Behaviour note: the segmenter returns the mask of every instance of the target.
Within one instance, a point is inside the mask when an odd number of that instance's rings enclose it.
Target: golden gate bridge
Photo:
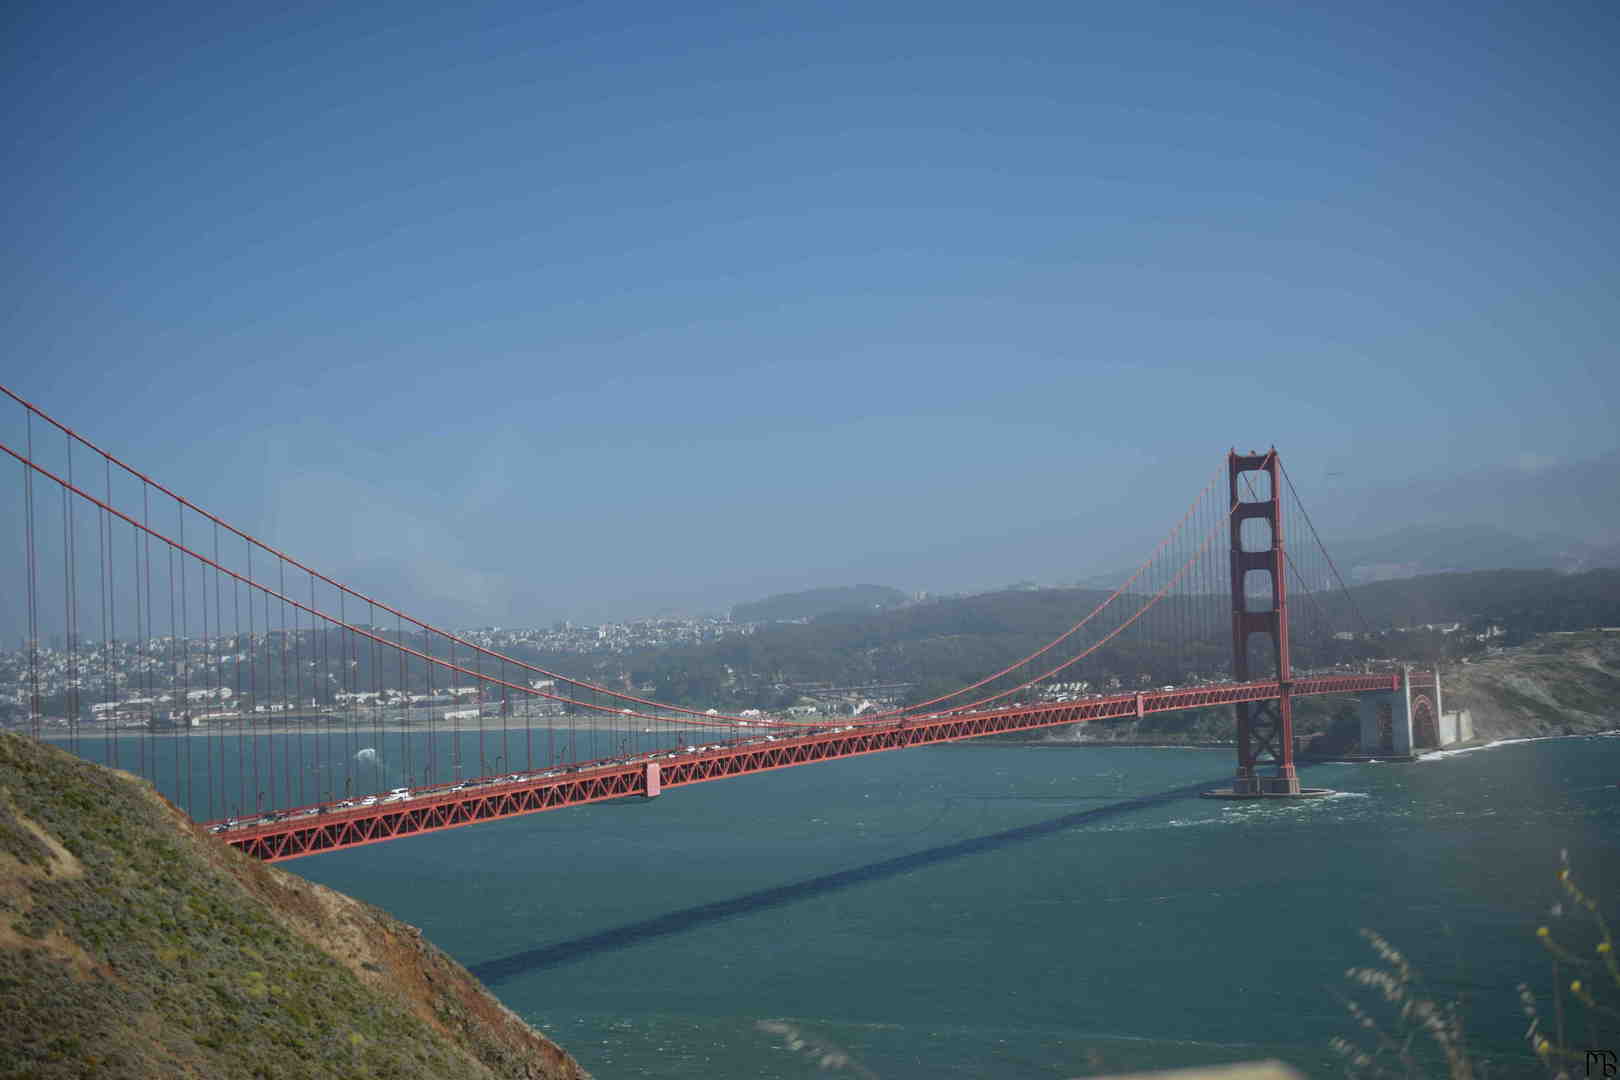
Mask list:
[[[20,467],[9,507],[28,632],[13,671],[30,735],[63,738],[75,753],[141,774],[227,843],[257,858],[276,861],[592,802],[657,795],[687,785],[910,747],[1189,709],[1233,706],[1237,721],[1237,766],[1231,787],[1208,794],[1228,798],[1291,799],[1323,793],[1300,785],[1294,761],[1293,701],[1308,696],[1355,694],[1427,716],[1439,691],[1434,674],[1357,671],[1333,662],[1355,607],[1276,451],[1231,453],[1142,563],[1113,590],[1100,590],[1072,626],[1017,660],[936,697],[844,719],[793,719],[671,703],[559,672],[428,622],[326,575],[199,506],[2,386],[19,413],[16,436],[0,446]],[[1294,671],[1296,646],[1311,656],[1311,667]],[[41,647],[48,632],[61,647]]]

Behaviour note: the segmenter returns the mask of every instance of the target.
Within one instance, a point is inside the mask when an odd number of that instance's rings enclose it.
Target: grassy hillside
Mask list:
[[[567,1080],[585,1075],[571,1057],[505,1009],[464,970],[414,930],[366,904],[241,856],[200,831],[143,782],[16,735],[0,731],[0,1022],[0,1077],[500,1077]]]

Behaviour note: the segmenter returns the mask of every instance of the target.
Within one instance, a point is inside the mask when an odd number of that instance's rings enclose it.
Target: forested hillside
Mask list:
[[[901,606],[908,601],[907,594],[893,588],[869,584],[821,588],[767,597],[761,600],[737,605],[732,611],[732,619],[737,622],[771,622],[801,620],[837,613],[872,613]]]
[[[764,626],[755,633],[698,647],[652,652],[620,660],[630,680],[665,699],[695,703],[774,707],[793,703],[795,686],[903,682],[912,684],[909,700],[923,700],[974,681],[1039,648],[1085,616],[1108,594],[1087,588],[1010,591],[922,603],[875,615],[835,614],[801,624]],[[1354,587],[1346,593],[1293,598],[1295,666],[1308,667],[1373,658],[1433,661],[1483,653],[1489,644],[1518,644],[1542,633],[1620,624],[1620,570],[1601,570],[1569,575],[1548,571],[1490,571],[1435,575]],[[1180,683],[1190,673],[1230,669],[1229,599],[1222,595],[1177,599],[1178,611],[1159,631],[1150,616],[1141,632],[1123,636],[1087,662],[1088,677],[1118,677],[1125,685]],[[1200,640],[1187,642],[1177,630],[1189,626],[1203,630]],[[1070,654],[1060,648],[1047,656],[1053,666]],[[1330,637],[1340,630],[1363,635],[1349,641]],[[1126,596],[1117,602],[1133,610],[1142,598]],[[1497,638],[1479,640],[1493,625],[1503,631]],[[1462,624],[1454,633],[1425,626]]]
[[[1517,644],[1546,632],[1576,630],[1599,625],[1620,625],[1620,569],[1601,569],[1569,575],[1550,570],[1499,570],[1441,574],[1373,583],[1352,588],[1347,597],[1332,594],[1320,598],[1332,622],[1354,628],[1357,623],[1351,604],[1375,630],[1463,620],[1482,629],[1493,624],[1505,628],[1508,644]]]

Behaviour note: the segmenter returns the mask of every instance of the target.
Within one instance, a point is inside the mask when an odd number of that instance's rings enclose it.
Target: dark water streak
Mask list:
[[[1033,823],[714,902],[689,907],[652,918],[472,965],[469,970],[484,983],[495,985],[521,975],[570,963],[597,953],[630,947],[652,938],[681,933],[725,919],[791,903],[973,855],[1004,848],[1085,824],[1193,797],[1220,784],[1217,779]],[[1069,799],[1074,796],[1057,796],[1053,799]]]

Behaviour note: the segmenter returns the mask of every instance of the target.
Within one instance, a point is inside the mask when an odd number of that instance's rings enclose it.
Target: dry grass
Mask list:
[[[1565,852],[1557,879],[1566,899],[1553,908],[1554,924],[1538,927],[1536,937],[1550,958],[1552,1016],[1544,1016],[1529,984],[1519,985],[1521,1005],[1530,1023],[1525,1035],[1552,1078],[1593,1075],[1590,1054],[1620,1051],[1620,972],[1613,935],[1596,899],[1580,889],[1568,866]]]
[[[1350,968],[1345,975],[1352,983],[1371,991],[1382,1007],[1365,1005],[1348,997],[1343,1002],[1359,1030],[1357,1039],[1334,1038],[1331,1045],[1344,1061],[1350,1076],[1411,1078],[1441,1074],[1453,1080],[1472,1080],[1475,1071],[1468,1054],[1460,1005],[1456,1002],[1438,1002],[1423,991],[1418,974],[1401,952],[1373,931],[1363,929],[1362,934],[1386,966]]]
[[[1529,1022],[1524,1038],[1553,1080],[1604,1075],[1602,1055],[1620,1051],[1620,972],[1613,935],[1596,899],[1579,889],[1562,852],[1557,881],[1565,899],[1551,908],[1557,929],[1543,924],[1534,934],[1551,963],[1550,1015],[1543,1010],[1529,982],[1517,986],[1520,1005]],[[1422,990],[1418,973],[1398,950],[1373,931],[1361,931],[1383,963],[1382,967],[1351,968],[1345,975],[1371,1002],[1343,999],[1357,1030],[1356,1037],[1331,1040],[1350,1077],[1412,1077],[1440,1074],[1455,1080],[1470,1080],[1481,1072],[1470,1054],[1459,1001],[1439,1002]]]

